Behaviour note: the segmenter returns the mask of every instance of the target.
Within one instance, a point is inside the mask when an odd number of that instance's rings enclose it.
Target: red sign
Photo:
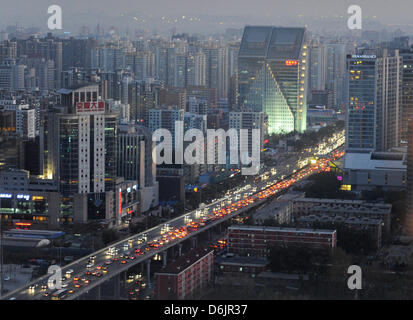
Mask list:
[[[298,65],[298,61],[296,60],[286,60],[285,63],[286,66],[296,66]]]
[[[76,108],[77,112],[90,112],[101,111],[105,111],[104,101],[100,101],[96,102],[97,101],[94,101],[90,102],[79,102],[76,104]]]

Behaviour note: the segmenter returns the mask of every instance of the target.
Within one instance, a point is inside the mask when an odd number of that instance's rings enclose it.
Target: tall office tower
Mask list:
[[[106,72],[113,72],[124,67],[124,49],[118,45],[113,45],[109,44],[101,47],[92,48],[91,53],[91,69],[100,69]]]
[[[198,99],[202,99],[207,101],[209,106],[212,105],[217,105],[218,97],[217,89],[215,88],[207,88],[204,86],[189,86],[186,91],[187,96],[193,96],[197,98]]]
[[[0,89],[15,90],[24,89],[25,87],[24,80],[24,76],[25,66],[20,64],[16,64],[15,60],[9,58],[5,58],[0,66]]]
[[[346,145],[346,149],[355,151],[366,150],[370,150],[385,151],[389,149],[400,145],[401,108],[402,70],[402,60],[397,51],[394,57],[387,56],[387,51],[384,50],[382,56],[378,58],[376,55],[348,55],[347,60],[349,76],[349,99],[347,116]]]
[[[402,90],[403,68],[402,58],[396,49],[394,56],[389,56],[386,48],[378,60],[377,71],[378,76],[377,81],[377,137],[376,148],[380,151],[386,151],[394,147],[400,146],[401,142],[402,108]]]
[[[43,145],[45,165],[43,175],[59,180],[59,190],[62,196],[61,214],[65,217],[72,219],[76,222],[86,222],[90,219],[110,219],[114,208],[113,194],[116,183],[116,151],[117,115],[106,112],[104,103],[98,95],[98,85],[84,85],[84,86],[67,89],[59,89],[61,105],[46,114],[44,123],[46,135],[43,140]]]
[[[413,50],[407,50],[400,53],[400,54],[403,59],[403,67],[402,100],[402,111],[401,134],[401,144],[406,146],[409,140],[408,129],[408,121],[413,118]]]
[[[17,40],[17,56],[21,56],[24,55],[28,58],[37,59],[43,59],[46,61],[52,60],[54,63],[54,89],[61,89],[61,82],[62,62],[62,41],[55,37],[53,37],[51,33],[48,33],[46,37],[41,39],[32,37],[28,39],[21,40]]]
[[[76,67],[72,67],[62,72],[62,87],[66,88],[71,87],[78,86],[87,82],[87,72],[82,68]]]
[[[188,52],[186,58],[186,68],[185,83],[185,87],[189,86],[190,85],[194,85],[195,83],[195,56],[192,52]]]
[[[218,48],[205,48],[204,47],[203,52],[205,54],[206,60],[206,86],[209,88],[214,88],[219,89],[219,71],[220,49]]]
[[[407,211],[405,224],[404,226],[404,230],[409,236],[413,236],[413,119],[409,119],[407,122],[408,127],[407,134],[408,139],[407,148],[407,196],[406,198],[407,202],[406,207]]]
[[[187,69],[187,55],[185,54],[177,54],[175,58],[175,66],[174,75],[175,77],[173,86],[182,88],[186,87]]]
[[[150,78],[155,76],[155,56],[153,52],[147,51],[139,51],[135,52],[129,52],[125,54],[125,67],[129,69],[134,75],[136,80],[145,80],[146,78]]]
[[[149,120],[148,127],[152,132],[158,129],[164,129],[168,130],[172,135],[173,142],[174,142],[175,128],[175,121],[184,121],[184,113],[185,113],[184,109],[178,109],[170,108],[168,109],[153,109],[149,110]]]
[[[235,74],[230,77],[229,87],[228,100],[228,105],[230,110],[233,111],[237,110],[238,108],[238,73],[236,70]]]
[[[120,95],[120,99],[121,103],[126,104],[130,103],[129,102],[129,84],[132,83],[133,79],[133,77],[129,74],[124,74],[121,80],[120,88],[121,90]]]
[[[229,66],[228,62],[229,58],[228,47],[222,47],[219,51],[219,71],[218,86],[219,84],[218,90],[218,94],[219,98],[223,99],[227,99],[228,97],[229,83]]]
[[[7,40],[7,41],[0,42],[0,64],[2,64],[5,59],[8,58],[13,59],[17,59],[17,44],[16,42]]]
[[[98,99],[98,85],[91,85],[70,89],[60,89],[62,106],[68,106],[68,112],[57,114],[57,135],[55,139],[58,150],[58,174],[60,178],[60,190],[63,195],[70,195],[74,193],[96,193],[114,190],[116,174],[116,137],[117,121],[116,116],[105,112],[104,102]]]
[[[133,122],[142,124],[146,120],[148,119],[148,113],[150,109],[158,107],[160,104],[160,92],[162,87],[159,81],[149,81],[147,78],[147,81],[133,81],[129,83],[128,92],[128,102],[130,105],[130,117]]]
[[[176,109],[186,109],[187,97],[187,92],[185,88],[163,88],[160,90],[159,99],[159,105],[162,106],[174,106],[178,108]]]
[[[43,59],[28,59],[28,66],[34,69],[36,78],[37,84],[40,90],[52,90],[56,88],[56,83],[55,60],[48,60],[41,58]]]
[[[249,26],[245,27],[238,58],[239,105],[243,111],[265,112],[268,116],[268,134],[295,131],[302,132],[306,131],[306,113],[307,107],[306,103],[307,89],[307,46],[305,42],[305,28],[258,27]]]
[[[203,142],[205,143],[201,145],[203,155],[203,159],[198,157],[202,162],[202,163],[187,164],[186,162],[183,166],[185,179],[186,184],[197,184],[199,181],[199,176],[207,172],[208,165],[206,164],[207,156],[205,147],[206,141]],[[207,115],[195,114],[196,113],[184,112],[184,133],[191,129],[195,129],[200,130],[206,137],[207,123]],[[192,142],[184,141],[184,149]]]
[[[333,92],[333,102],[334,106],[340,107],[346,104],[347,100],[346,91],[347,93],[346,82],[347,84],[346,73],[346,55],[352,53],[348,45],[341,43],[328,43],[324,45],[325,49],[326,73],[326,89]]]
[[[167,81],[168,69],[167,59],[168,53],[168,49],[157,46],[155,49],[155,77],[160,80],[163,81],[166,85]]]
[[[93,48],[94,50],[97,46],[97,39],[79,39],[72,38],[68,39],[62,39],[62,70],[68,70],[73,67],[80,68],[87,70],[91,69],[91,53]],[[65,86],[62,84],[63,88]]]
[[[205,86],[206,84],[206,57],[204,53],[203,52],[199,52],[195,54],[194,55],[194,84],[188,83],[188,87],[193,85],[198,86]]]
[[[158,184],[156,181],[156,162],[152,158],[152,151],[154,144],[150,130],[142,126],[131,124],[124,124],[118,126],[117,147],[117,176],[122,177],[126,180],[138,181],[138,189],[141,195],[141,211],[144,212],[158,204]]]
[[[177,58],[177,54],[176,48],[168,48],[167,51],[166,58],[165,56],[166,62],[166,78],[164,79],[160,79],[165,81],[166,86],[171,86],[171,87],[175,86],[175,82],[176,76],[175,77]]]
[[[239,45],[229,45],[228,48],[228,76],[231,77],[237,73],[238,71],[238,59],[239,49]]]
[[[309,63],[309,70],[308,85],[310,90],[314,89],[319,90],[324,90],[326,82],[326,67],[325,50],[323,45],[318,41],[313,40],[309,45],[308,57]]]
[[[205,99],[200,98],[196,96],[187,96],[187,109],[186,107],[187,112],[196,114],[201,115],[207,115],[208,113],[208,101]]]
[[[267,125],[265,120],[265,116],[263,112],[229,112],[229,129],[233,128],[239,131],[241,129],[248,129],[248,150],[251,154],[253,144],[257,143],[257,141],[253,141],[252,136],[252,129],[260,129],[260,141],[258,142],[261,150],[263,146],[264,141],[264,137],[267,132]],[[240,134],[238,134],[239,140],[240,138]]]

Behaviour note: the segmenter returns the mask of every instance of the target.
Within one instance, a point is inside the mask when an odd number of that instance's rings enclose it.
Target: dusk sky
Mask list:
[[[363,11],[363,17],[376,19],[383,24],[410,24],[413,19],[411,15],[413,4],[411,0],[319,0],[230,0],[152,0],[148,1],[128,0],[34,0],[0,0],[1,7],[0,16],[0,27],[18,23],[19,25],[45,27],[48,18],[47,11],[48,5],[59,4],[63,10],[63,22],[65,27],[73,28],[80,24],[93,26],[99,23],[109,25],[125,25],[133,27],[139,27],[154,28],[158,17],[159,24],[167,22],[161,20],[161,16],[182,20],[182,15],[187,19],[193,16],[201,17],[206,15],[227,16],[234,17],[233,21],[234,27],[239,27],[247,23],[257,23],[261,17],[266,25],[273,18],[275,25],[278,17],[289,19],[293,22],[300,18],[299,14],[306,18],[326,16],[330,17],[347,16],[347,9],[350,4],[359,4]],[[146,17],[146,20],[133,20],[134,15],[139,19]]]

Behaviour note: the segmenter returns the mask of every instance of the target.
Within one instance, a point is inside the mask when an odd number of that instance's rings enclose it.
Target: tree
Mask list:
[[[289,245],[291,246],[283,245],[285,246],[275,246],[270,248],[269,261],[270,259],[270,267],[273,272],[298,272],[302,273],[315,272],[321,273],[325,271],[324,266],[330,261],[331,257],[328,250],[311,248],[304,246]]]

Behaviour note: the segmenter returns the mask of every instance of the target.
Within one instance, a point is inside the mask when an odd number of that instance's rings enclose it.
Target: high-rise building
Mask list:
[[[413,50],[401,52],[400,54],[403,59],[403,63],[402,102],[402,111],[401,134],[401,144],[405,145],[409,142],[408,127],[408,121],[413,118]]]
[[[129,181],[137,181],[140,194],[141,204],[141,211],[144,212],[158,204],[158,184],[156,181],[156,162],[152,157],[152,153],[153,145],[151,133],[148,129],[142,126],[131,124],[118,125],[117,146],[117,176]]]
[[[99,218],[89,209],[99,205],[100,219],[110,219],[112,212],[113,193],[116,183],[116,153],[117,115],[106,113],[104,102],[99,99],[98,90],[98,85],[82,85],[84,86],[58,90],[61,96],[60,101],[61,105],[47,115],[46,120],[47,134],[43,142],[46,153],[46,176],[52,176],[59,181],[59,190],[62,196],[62,216],[72,216],[78,222],[85,222],[90,218]]]
[[[360,151],[371,151],[375,150],[380,151],[385,151],[389,149],[400,145],[401,121],[402,110],[401,106],[402,72],[402,59],[396,50],[395,56],[388,56],[385,49],[380,57],[374,55],[348,55],[347,61],[348,65],[349,98],[347,115],[346,146],[347,150]]]
[[[406,207],[407,211],[405,223],[405,231],[409,236],[413,236],[413,119],[408,119],[408,143],[407,150],[408,148],[407,157],[407,194],[406,198],[407,202]]]
[[[266,123],[265,118],[265,114],[262,112],[229,112],[229,128],[235,128],[239,133],[239,130],[244,129],[248,130],[248,151],[251,152],[252,150],[252,145],[256,143],[260,143],[259,144],[260,151],[262,149],[264,141],[264,136],[266,135],[267,131]],[[253,141],[252,129],[260,129],[260,141]],[[240,138],[240,134],[238,134],[239,139],[239,143],[241,142]]]
[[[326,66],[325,49],[323,44],[318,41],[312,41],[309,47],[309,59],[308,57],[309,63],[309,83],[308,85],[310,90],[316,89],[317,90],[324,90],[326,83]]]
[[[261,27],[250,26],[245,27],[238,58],[239,105],[243,111],[265,112],[268,116],[268,133],[275,133],[296,131],[301,132],[306,131],[306,110],[308,49],[306,43],[305,28],[297,28]]]

